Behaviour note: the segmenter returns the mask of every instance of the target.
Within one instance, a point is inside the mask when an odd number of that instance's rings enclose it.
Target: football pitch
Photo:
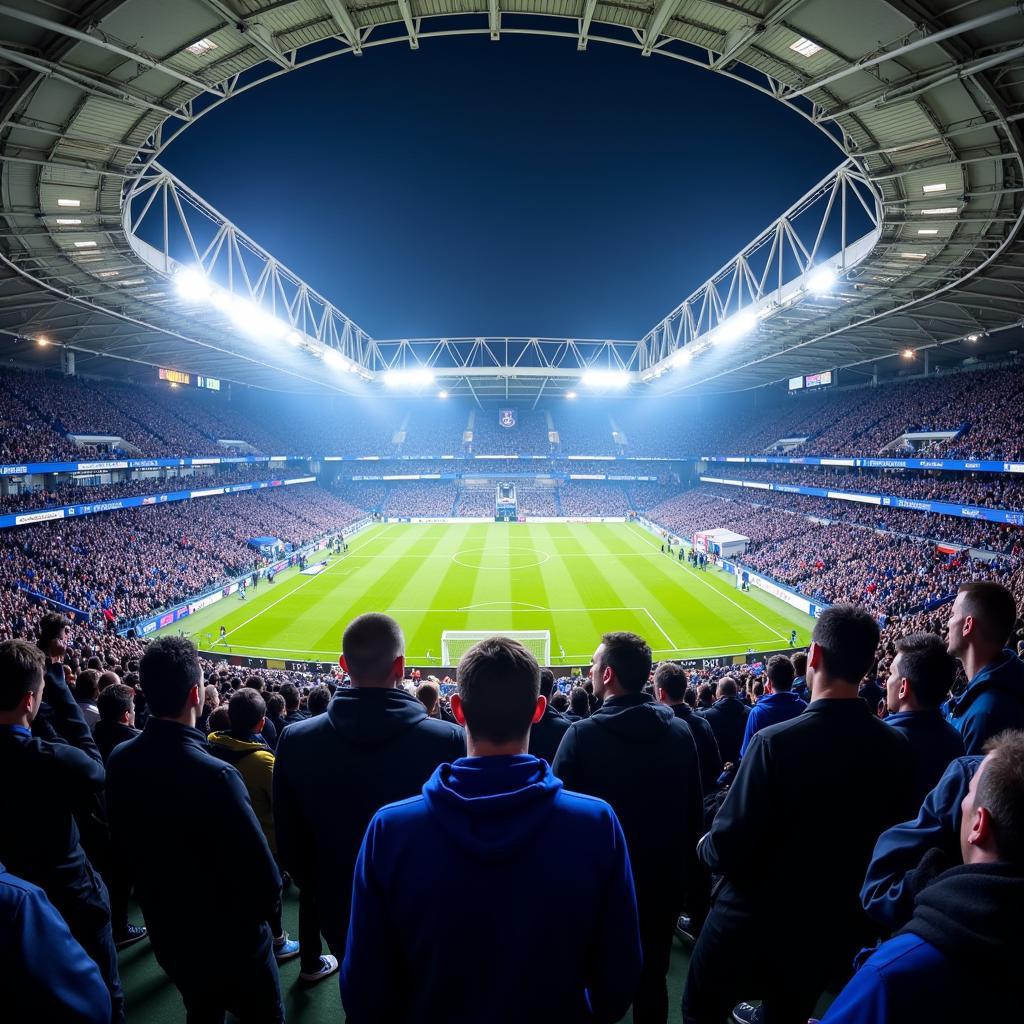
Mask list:
[[[354,616],[371,610],[392,614],[403,627],[409,664],[440,665],[442,630],[550,630],[553,665],[587,664],[603,632],[626,629],[644,636],[658,660],[787,648],[791,629],[796,629],[800,646],[808,642],[813,619],[757,589],[745,594],[735,587],[735,578],[712,567],[700,572],[660,552],[660,540],[634,523],[557,523],[391,523],[375,525],[353,537],[347,554],[332,557],[320,575],[302,575],[293,569],[281,574],[272,586],[264,582],[243,601],[230,596],[163,631],[189,633],[201,649],[271,660],[337,661],[343,629]]]

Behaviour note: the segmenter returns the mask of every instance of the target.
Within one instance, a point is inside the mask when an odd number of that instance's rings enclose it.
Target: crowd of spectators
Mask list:
[[[547,414],[543,409],[514,409],[515,425],[510,427],[502,426],[499,419],[499,407],[489,407],[475,410],[472,430],[473,438],[468,450],[475,454],[502,455],[545,455],[551,452]]]
[[[433,482],[407,482],[389,488],[383,505],[383,514],[387,516],[449,516],[456,500],[457,486],[452,482],[437,481]]]

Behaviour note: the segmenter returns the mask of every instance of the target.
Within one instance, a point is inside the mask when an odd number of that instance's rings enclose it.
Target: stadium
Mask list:
[[[0,774],[40,780],[40,792],[17,795],[0,831],[0,903],[18,1021],[508,1021],[863,1022],[990,1019],[1019,1005],[1015,916],[1024,910],[1024,432],[1024,12],[999,0],[458,0],[17,0],[0,18]],[[474,161],[506,133],[524,152]],[[672,149],[677,101],[693,140]],[[756,966],[773,943],[791,963]],[[543,789],[546,810],[518,818]]]

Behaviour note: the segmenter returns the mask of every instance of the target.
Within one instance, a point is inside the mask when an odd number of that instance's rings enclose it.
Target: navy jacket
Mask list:
[[[141,730],[134,728],[123,723],[110,723],[98,720],[92,728],[92,735],[105,765],[111,753],[118,745],[140,735]]]
[[[857,897],[875,838],[884,828],[905,817],[911,805],[912,761],[907,742],[873,715],[860,699],[818,699],[795,719],[761,730],[754,738],[708,836],[700,843],[700,859],[715,874],[724,876],[712,912],[752,922],[767,937],[814,955],[830,965],[853,955],[866,937],[867,925]],[[801,865],[799,883],[780,884],[780,875],[796,864]],[[864,786],[865,777],[884,779],[885,785]]]
[[[797,695],[802,700],[806,703],[810,703],[811,699],[810,689],[807,683],[806,676],[797,676],[794,680],[791,691]]]
[[[279,736],[273,781],[275,829],[280,863],[303,885],[313,887],[320,915],[321,930],[335,956],[343,956],[355,862],[366,827],[381,806],[416,794],[438,765],[465,756],[465,735],[460,727],[428,717],[421,702],[401,688],[339,688],[326,713],[288,726]]]
[[[1020,1014],[1020,966],[1024,956],[1024,938],[1019,924],[1024,916],[1024,880],[1019,867],[998,863],[959,866],[940,875],[918,895],[912,919],[898,935],[881,945],[866,960],[829,1009],[821,1024],[902,1024],[919,1021],[942,1024],[1011,1019]]]
[[[690,729],[667,708],[655,702],[652,697],[644,693],[607,699],[590,718],[574,723],[562,739],[552,767],[567,789],[601,798],[613,807],[627,839],[638,900],[642,908],[652,899],[665,911],[681,910],[697,840],[703,831],[703,797],[696,748]]]
[[[888,716],[884,721],[891,727],[896,729],[909,741],[915,764],[915,801],[919,804],[936,785],[952,760],[965,755],[964,743],[958,731],[945,720],[940,709],[899,712]]]
[[[566,791],[546,763],[526,754],[512,757],[464,758],[438,768],[418,796],[385,807],[373,817],[359,853],[354,882],[351,921],[340,983],[348,1024],[414,1024],[568,1024],[618,1021],[627,1010],[639,981],[641,958],[636,907],[625,840],[615,814],[605,802]],[[556,865],[571,865],[573,899],[571,908],[548,898],[546,881]],[[538,950],[545,965],[531,970]]]
[[[1006,729],[1024,729],[1024,664],[1013,651],[1006,649],[997,661],[978,672],[959,697],[951,699],[947,706],[947,719],[961,733],[967,754],[982,754],[985,741]]]
[[[750,709],[744,705],[738,697],[723,697],[715,701],[712,706],[699,713],[708,721],[714,732],[723,763],[735,763],[739,761],[743,738]]]
[[[571,721],[553,708],[549,704],[541,720],[531,727],[529,742],[529,753],[548,762],[552,763],[559,744],[564,734],[571,725]]]
[[[112,838],[118,859],[135,890],[158,960],[173,970],[209,971],[200,957],[191,967],[186,958],[195,956],[195,949],[231,948],[233,955],[243,943],[260,941],[262,925],[276,913],[280,902],[281,878],[239,772],[209,752],[202,732],[178,723],[151,717],[140,735],[114,749],[108,765],[107,804]],[[209,914],[195,914],[200,871],[215,865],[219,874]]]
[[[9,981],[3,995],[3,1019],[11,1024],[33,1024],[52,1021],[64,1024],[111,1024],[111,1002],[106,986],[95,963],[72,936],[67,925],[40,888],[11,874],[0,863],[0,962]]]
[[[693,711],[684,701],[670,706],[676,718],[686,724],[693,738],[698,756],[703,792],[707,794],[713,792],[722,769],[722,762],[714,732],[707,720]]]
[[[754,735],[760,730],[796,717],[804,711],[807,706],[806,702],[790,691],[781,691],[762,696],[752,708],[747,718],[740,753],[740,758],[745,754]]]
[[[881,834],[876,843],[860,893],[862,905],[872,919],[887,931],[899,929],[910,919],[917,893],[942,870],[961,862],[959,835],[962,802],[968,791],[971,779],[983,759],[982,754],[957,758],[948,767],[936,786],[926,797],[915,819],[895,825]]]

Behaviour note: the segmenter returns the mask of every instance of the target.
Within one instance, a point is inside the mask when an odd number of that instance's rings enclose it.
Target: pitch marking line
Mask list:
[[[676,649],[672,639],[649,610],[646,607],[642,609],[647,615],[655,626],[661,633],[669,644],[671,649]]]

